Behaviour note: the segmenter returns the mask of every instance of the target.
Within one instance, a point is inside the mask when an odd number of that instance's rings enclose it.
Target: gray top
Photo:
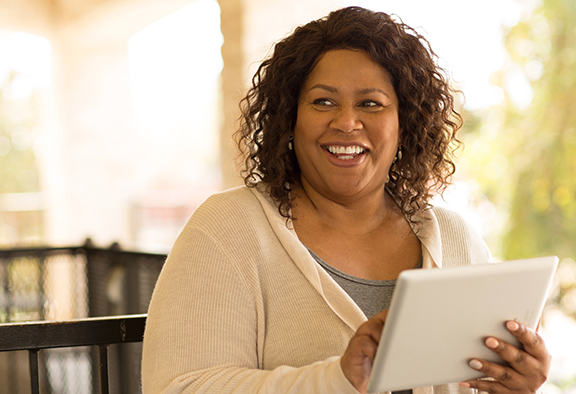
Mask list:
[[[368,319],[381,311],[389,308],[393,292],[396,284],[396,280],[372,280],[355,277],[345,273],[329,265],[311,250],[306,246],[312,256],[349,295],[365,314]],[[415,268],[422,268],[422,257],[418,264]]]

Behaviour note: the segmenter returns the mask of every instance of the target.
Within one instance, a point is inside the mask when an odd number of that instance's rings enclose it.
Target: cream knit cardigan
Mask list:
[[[366,318],[360,309],[329,275],[317,264],[267,196],[254,188],[241,187],[211,196],[194,214],[183,230],[170,253],[157,283],[150,305],[143,347],[142,380],[144,394],[209,393],[325,393],[358,394],[355,389],[344,376],[339,361],[351,337]],[[456,214],[447,210],[435,208],[425,213],[426,218],[419,217],[420,228],[416,233],[422,244],[423,267],[427,268],[487,262],[490,254],[482,239]],[[415,389],[414,394],[437,393],[469,393],[473,390],[450,384]]]

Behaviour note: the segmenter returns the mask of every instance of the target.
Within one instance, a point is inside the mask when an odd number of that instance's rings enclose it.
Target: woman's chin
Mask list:
[[[369,198],[377,193],[384,194],[384,186],[378,188],[367,185],[351,184],[341,183],[327,189],[325,193],[328,198],[334,201],[345,203],[360,201],[364,199]]]

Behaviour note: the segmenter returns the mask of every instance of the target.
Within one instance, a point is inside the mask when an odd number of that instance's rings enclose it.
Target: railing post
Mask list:
[[[98,370],[100,390],[100,394],[109,394],[109,390],[108,365],[108,352],[107,345],[98,345]]]
[[[29,352],[30,380],[31,378],[31,394],[39,394],[39,378],[38,355],[38,349],[30,349]]]
[[[1,261],[0,268],[2,271],[0,277],[3,278],[2,289],[5,296],[4,298],[3,307],[5,314],[5,322],[11,322],[11,311],[13,294],[10,290],[9,283],[10,285],[9,271],[8,266],[13,258],[9,253],[4,255]]]
[[[38,295],[39,303],[38,308],[40,316],[39,317],[40,320],[44,320],[46,316],[46,300],[47,302],[46,295],[45,282],[46,266],[45,268],[47,258],[46,257],[46,252],[42,252],[37,255],[38,260],[37,261],[39,272]]]

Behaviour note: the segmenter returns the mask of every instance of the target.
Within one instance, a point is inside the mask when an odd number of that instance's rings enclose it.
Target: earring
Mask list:
[[[402,148],[401,145],[398,149],[397,153],[393,160],[392,164],[395,164],[397,161],[402,159]]]
[[[291,136],[288,143],[288,148],[291,152],[293,149],[293,136]]]

